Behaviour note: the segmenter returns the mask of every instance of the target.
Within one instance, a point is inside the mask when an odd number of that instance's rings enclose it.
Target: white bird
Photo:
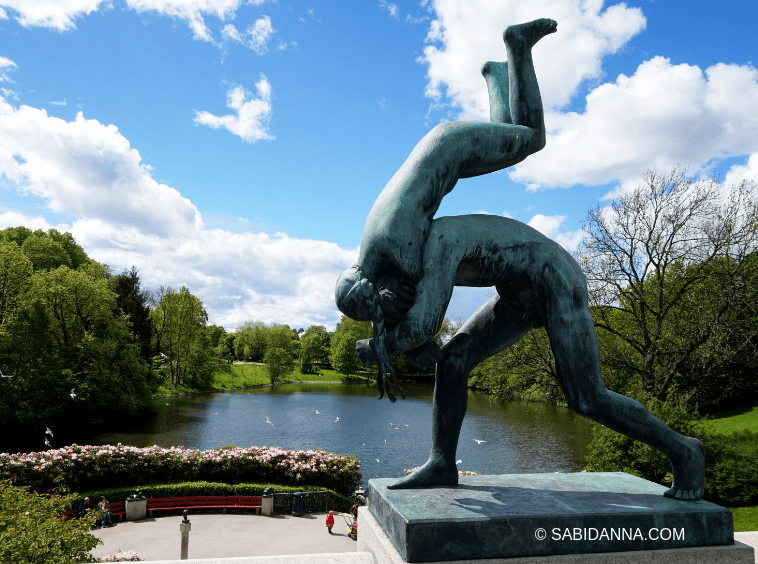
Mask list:
[[[50,435],[52,437],[54,436],[52,431],[51,431],[49,427],[46,427],[46,431],[45,433]]]
[[[380,463],[380,460],[378,459],[376,459],[377,463]]]
[[[407,424],[405,424],[405,426],[410,426]]]
[[[0,376],[2,376],[4,378],[10,378],[15,376],[13,375],[7,375],[3,373],[0,370]]]
[[[462,460],[458,460],[457,462],[456,460],[456,465],[459,464],[463,463],[462,462]]]
[[[317,414],[319,414],[321,413],[317,410],[315,410],[316,415]]]
[[[75,392],[74,394],[75,389],[76,388],[72,388],[70,394],[73,400],[76,396]]]
[[[171,405],[168,403],[166,403],[166,405]]]
[[[48,439],[47,438],[46,436],[45,438],[45,442],[46,446],[50,447],[51,448],[52,448],[51,444],[50,444]]]
[[[335,423],[339,422],[339,418],[338,416],[335,420]]]
[[[479,444],[486,442],[488,441],[484,440],[472,439]]]
[[[164,357],[165,359],[166,355],[164,353],[160,352],[160,354],[159,352],[160,356]]]
[[[266,422],[272,426],[273,427],[274,427],[273,423],[270,420],[266,415]]]

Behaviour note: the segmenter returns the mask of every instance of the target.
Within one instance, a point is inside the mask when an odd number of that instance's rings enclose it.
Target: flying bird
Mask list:
[[[49,427],[46,427],[46,431],[45,434],[49,434],[52,438],[54,436],[52,431],[51,431]]]
[[[459,464],[463,463],[462,462],[462,460],[458,460],[457,462],[456,460],[456,465]]]
[[[472,439],[479,444],[486,442],[488,441],[484,440]]]
[[[316,415],[317,414],[319,414],[321,413],[317,410],[315,410]]]
[[[2,376],[4,378],[10,378],[15,376],[13,375],[7,375],[3,373],[0,370],[0,376]]]
[[[52,448],[51,444],[50,444],[48,439],[47,438],[46,436],[45,438],[45,445],[49,447],[50,448]]]
[[[266,415],[266,422],[272,426],[272,428],[274,427],[273,423],[270,420]]]
[[[335,420],[335,423],[339,422],[339,418],[338,416]]]
[[[380,460],[378,459],[376,459],[377,463],[380,463]]]
[[[75,388],[72,388],[70,394],[70,395],[73,400],[76,396],[75,392],[74,394]]]

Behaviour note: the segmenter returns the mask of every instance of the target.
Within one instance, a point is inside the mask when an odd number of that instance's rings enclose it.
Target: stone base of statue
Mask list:
[[[450,561],[521,563],[575,562],[590,563],[727,563],[754,564],[754,548],[734,541],[732,516],[729,510],[706,501],[683,501],[663,497],[665,487],[625,473],[483,475],[460,477],[459,486],[401,490],[386,489],[395,479],[374,479],[369,481],[369,507],[360,509],[358,551],[373,552],[379,564]]]

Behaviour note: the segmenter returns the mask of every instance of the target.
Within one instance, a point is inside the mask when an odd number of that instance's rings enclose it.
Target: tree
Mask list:
[[[142,291],[140,285],[140,280],[137,268],[132,266],[131,270],[125,270],[111,279],[111,286],[116,295],[116,305],[124,315],[128,316],[135,341],[140,346],[140,353],[143,358],[148,359],[152,356],[151,346],[152,334],[152,323],[150,317],[150,291]]]
[[[275,384],[289,375],[294,371],[295,366],[295,362],[291,354],[285,349],[277,347],[268,347],[264,359],[271,384]]]
[[[263,359],[265,355],[267,344],[267,328],[263,322],[259,321],[248,321],[237,327],[235,335],[234,348],[235,356],[240,359],[259,361]]]
[[[29,491],[28,487],[14,487],[9,480],[2,480],[0,484],[0,561],[9,563],[36,562],[53,562],[63,564],[72,564],[82,562],[96,562],[89,552],[103,541],[90,534],[92,519],[76,519],[64,521],[60,516],[73,501],[76,496],[71,494],[65,496],[53,495],[42,495]]]
[[[339,372],[347,376],[351,373],[356,373],[362,368],[355,356],[355,348],[357,341],[373,337],[373,331],[371,321],[356,321],[345,316],[342,316],[331,338],[330,343],[331,350],[330,355],[330,359],[332,367]]]
[[[184,383],[189,365],[190,354],[194,343],[207,323],[208,316],[201,301],[189,292],[188,287],[184,286],[178,292],[171,288],[160,288],[158,292],[159,301],[152,313],[153,324],[156,337],[157,351],[165,355],[172,383],[177,384]]]
[[[31,261],[27,258],[15,242],[0,241],[0,336],[6,333],[8,327],[15,318],[20,304],[30,285],[30,281],[33,269]]]
[[[755,286],[755,269],[750,266],[758,238],[758,210],[749,182],[725,189],[713,178],[693,181],[680,170],[675,170],[666,177],[653,170],[644,174],[642,184],[632,192],[612,202],[609,208],[589,210],[585,227],[587,237],[580,247],[577,258],[587,277],[594,320],[599,333],[608,332],[602,339],[601,360],[605,368],[632,373],[637,377],[642,391],[663,400],[677,380],[688,379],[684,371],[698,365],[698,378],[708,378],[733,351],[726,345],[742,342],[747,347],[743,326],[735,314],[742,308],[754,308],[746,300]]]
[[[325,327],[321,325],[312,325],[302,335],[300,338],[303,350],[307,347],[312,358],[315,363],[324,364],[329,364],[330,346],[331,334],[327,331]]]

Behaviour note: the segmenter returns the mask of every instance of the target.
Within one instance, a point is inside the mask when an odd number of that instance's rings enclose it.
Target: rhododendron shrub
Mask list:
[[[144,484],[198,481],[230,483],[259,482],[286,485],[313,485],[350,495],[361,482],[360,461],[351,455],[340,455],[319,450],[288,450],[276,447],[243,447],[227,446],[205,451],[179,447],[164,448],[156,446],[143,448],[119,445],[89,446],[72,445],[64,448],[32,453],[0,454],[0,478],[15,478],[17,485],[27,485],[41,493],[52,487],[56,477],[63,480],[72,491],[78,491]]]

